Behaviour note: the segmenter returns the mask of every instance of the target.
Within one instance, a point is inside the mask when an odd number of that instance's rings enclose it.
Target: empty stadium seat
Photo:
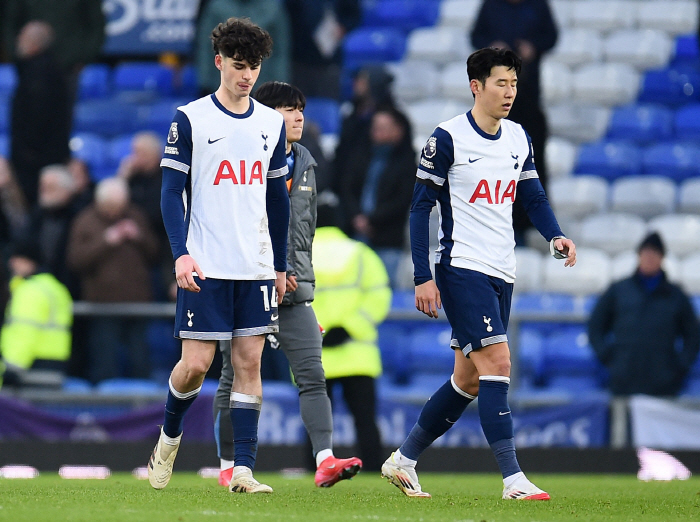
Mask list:
[[[574,4],[569,0],[551,0],[549,3],[553,17],[560,29],[565,29],[567,33],[572,24],[573,10]]]
[[[673,212],[676,204],[676,184],[666,177],[656,176],[633,176],[619,179],[612,184],[611,193],[610,210],[614,212],[631,213],[646,219],[659,215]]]
[[[591,215],[583,220],[579,234],[579,244],[583,247],[588,247],[600,249],[610,254],[614,255],[624,250],[635,249],[647,232],[647,228],[643,219],[636,215],[616,213]]]
[[[439,25],[444,26],[450,26],[457,27],[467,32],[471,30],[478,14],[481,3],[481,0],[443,0],[440,2],[439,21]]]
[[[685,291],[695,295],[700,295],[700,253],[695,253],[695,254],[688,256],[681,261],[681,276],[680,280]]]
[[[576,169],[578,173],[599,175],[611,180],[622,176],[635,175],[641,173],[641,159],[642,153],[638,146],[631,143],[622,141],[603,141],[601,142],[582,145],[579,150]]]
[[[438,18],[440,3],[433,0],[383,0],[378,2],[366,2],[363,7],[363,25],[369,27],[394,27],[408,31],[421,27],[434,26]]]
[[[109,141],[108,148],[108,162],[116,167],[119,165],[122,159],[131,154],[131,146],[134,135],[132,134],[126,134],[124,135],[116,136]]]
[[[84,379],[80,378],[68,376],[64,378],[62,386],[62,390],[64,393],[77,394],[87,394],[92,393],[93,389],[92,384],[88,381]]]
[[[700,152],[695,144],[689,143],[682,143],[668,142],[650,146],[645,149],[642,156],[642,169],[645,174],[658,175],[666,176],[670,178],[678,181],[700,175]]]
[[[629,16],[629,6],[623,2],[607,0],[591,0],[584,2],[572,2],[572,7],[570,17],[570,24],[576,28],[580,28],[591,29],[601,31],[610,31],[621,28],[630,27],[634,22],[633,18]]]
[[[604,135],[608,125],[611,113],[610,109],[599,105],[568,103],[545,107],[550,134],[568,139],[576,143],[596,141]]]
[[[595,378],[600,368],[599,364],[593,351],[589,344],[587,334],[584,325],[573,325],[558,328],[545,338],[543,349],[543,376],[546,382],[556,377],[577,377],[586,376]]]
[[[670,34],[684,34],[696,31],[697,27],[698,13],[698,3],[694,0],[647,0],[643,2],[636,2],[635,10],[639,27],[662,30]]]
[[[0,103],[0,133],[7,133],[9,136],[10,128],[10,117],[11,111],[8,103]]]
[[[197,71],[195,65],[187,65],[179,71],[176,92],[178,96],[194,99],[199,98],[199,88],[197,80]]]
[[[700,214],[700,178],[692,178],[684,181],[679,188],[679,196],[678,211],[682,213],[691,213]]]
[[[605,251],[582,247],[577,250],[577,263],[574,270],[564,266],[564,261],[549,257],[544,260],[543,271],[543,289],[548,292],[564,293],[574,295],[587,295],[602,292],[609,284],[611,277],[610,259]]]
[[[75,105],[74,116],[74,132],[89,132],[106,136],[113,136],[132,131],[136,117],[136,105],[121,103],[111,99],[98,99],[79,102]]]
[[[551,58],[557,61],[570,65],[575,65],[599,62],[603,54],[603,42],[599,32],[595,30],[587,29],[571,29],[566,31],[562,31],[559,36],[558,42],[552,51]]]
[[[533,248],[525,247],[515,247],[516,263],[516,277],[517,283],[514,288],[519,292],[538,291],[541,287],[542,275],[542,256],[540,252]]]
[[[7,63],[0,63],[0,100],[8,100],[14,91],[18,80],[14,65]]]
[[[183,100],[167,99],[159,99],[153,103],[139,105],[136,110],[135,130],[147,130],[152,131],[160,136],[165,137],[176,113],[178,107],[184,104]]]
[[[449,64],[445,67],[439,75],[442,95],[447,98],[462,99],[469,105],[473,105],[474,98],[471,91],[465,63],[463,61]]]
[[[570,67],[564,63],[554,60],[548,59],[544,59],[541,64],[540,80],[543,100],[547,103],[557,103],[569,99],[573,85],[573,76]]]
[[[615,109],[613,113],[607,135],[608,139],[631,140],[638,142],[663,141],[672,138],[674,131],[674,115],[671,110],[663,106],[646,104],[648,105],[632,105]]]
[[[649,229],[657,231],[662,237],[666,246],[667,251],[675,254],[681,257],[692,254],[700,251],[700,216],[689,214],[673,214],[656,217],[648,223]]]
[[[5,158],[9,157],[9,147],[10,149],[9,136],[6,134],[0,134],[0,157],[5,157]]]
[[[572,83],[574,95],[577,101],[584,103],[600,104],[607,106],[611,106],[627,104],[637,97],[640,75],[631,65],[623,63],[596,63],[582,66],[573,74]]]
[[[430,135],[438,124],[454,117],[461,113],[467,112],[471,106],[467,102],[462,100],[440,99],[428,99],[409,104],[407,107],[406,113],[416,134]]]
[[[107,143],[103,137],[98,134],[90,133],[77,133],[71,137],[69,144],[72,156],[81,160],[87,164],[92,176],[104,172],[109,163],[108,148]]]
[[[438,373],[444,377],[449,375],[454,366],[455,357],[454,352],[450,347],[452,332],[449,323],[427,323],[424,327],[414,330],[409,340],[409,344],[411,367],[411,373]]]
[[[608,61],[626,63],[641,69],[648,69],[660,67],[667,64],[672,54],[674,46],[673,42],[667,34],[661,30],[643,29],[641,30],[623,30],[614,32],[605,39],[603,46],[605,57]]]
[[[399,61],[403,58],[406,47],[406,38],[403,32],[394,28],[360,28],[352,31],[345,38],[343,43],[344,55],[344,67],[349,70],[355,70],[366,64],[371,63]]]
[[[79,78],[78,94],[78,98],[82,100],[94,98],[103,98],[108,96],[111,91],[111,69],[106,64],[88,64],[81,70]]]
[[[405,102],[414,101],[421,98],[429,98],[438,95],[440,90],[440,75],[437,67],[433,62],[425,61],[406,60],[397,64],[393,64],[388,68],[394,77],[391,87],[394,97]],[[468,89],[468,82],[462,87]]]
[[[304,116],[307,121],[314,122],[320,129],[322,134],[338,134],[340,130],[340,108],[337,101],[329,98],[306,98],[306,106],[304,110]]]
[[[601,213],[607,210],[608,202],[608,183],[603,177],[589,175],[579,175],[566,178],[555,179],[550,182],[547,191],[548,196],[557,216],[561,217],[565,216],[578,219],[591,214]]]
[[[543,352],[544,336],[537,328],[533,328],[526,326],[521,326],[513,354],[517,359],[517,366],[520,386],[532,386],[537,384],[541,376],[542,370]]]
[[[145,379],[118,378],[104,380],[98,383],[95,388],[98,394],[105,395],[162,395],[164,399],[167,391],[163,386],[153,381]]]
[[[675,132],[678,140],[700,140],[700,103],[694,103],[692,104],[688,104],[678,109],[675,115]]]
[[[672,63],[674,67],[678,66],[682,67],[687,66],[695,66],[700,60],[700,56],[699,45],[697,35],[693,34],[686,35],[677,36],[675,43],[675,51]]]
[[[113,82],[115,91],[119,94],[126,95],[134,95],[135,99],[147,99],[159,96],[170,96],[174,95],[174,74],[172,69],[163,65],[157,63],[139,62],[128,62],[117,65],[114,70],[114,77]]]
[[[565,139],[553,136],[548,139],[545,145],[545,152],[548,175],[550,179],[569,176],[573,172],[577,154],[577,146]]]
[[[641,102],[660,103],[672,105],[678,105],[687,103],[696,100],[700,92],[700,73],[688,69],[670,68],[666,68],[646,72],[642,80],[641,91],[638,100]]]
[[[469,54],[469,47],[464,29],[453,27],[433,27],[413,30],[407,40],[407,55],[408,59],[430,61],[444,64],[464,60]]]

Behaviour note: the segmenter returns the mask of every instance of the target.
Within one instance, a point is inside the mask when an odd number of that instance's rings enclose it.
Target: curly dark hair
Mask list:
[[[271,55],[273,42],[269,33],[255,24],[248,18],[241,18],[231,17],[225,22],[219,24],[212,30],[211,37],[214,53],[238,60],[246,60],[251,66],[256,66]]]

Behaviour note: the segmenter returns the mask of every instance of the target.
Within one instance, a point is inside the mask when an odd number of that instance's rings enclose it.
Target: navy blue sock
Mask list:
[[[509,378],[498,376],[481,376],[479,392],[479,415],[483,431],[496,459],[503,477],[505,478],[521,471],[515,453],[513,424],[512,417],[507,397],[509,386]]]
[[[235,392],[231,392],[230,414],[234,437],[234,462],[236,467],[241,466],[245,466],[253,470],[255,465],[258,441],[258,424],[262,399],[260,396],[250,395]]]
[[[423,451],[452,427],[475,397],[461,390],[457,391],[456,386],[452,384],[453,376],[434,393],[424,406],[417,422],[400,448],[401,455],[416,461]]]
[[[169,389],[165,407],[165,415],[163,427],[163,431],[166,436],[174,438],[180,435],[183,430],[183,422],[185,414],[200,392],[201,386],[196,389],[189,392],[181,393],[175,390],[170,379],[169,384]]]

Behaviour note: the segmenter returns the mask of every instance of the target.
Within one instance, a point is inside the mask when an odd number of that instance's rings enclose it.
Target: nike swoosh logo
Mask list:
[[[472,160],[471,158],[468,159],[469,163],[473,163],[480,160],[481,159],[483,159],[483,157],[480,157]]]
[[[512,413],[509,411],[505,412],[499,412],[499,416],[501,416],[506,415]]]
[[[274,321],[278,319],[278,315],[274,314],[276,315],[272,315],[271,317],[271,321]]]
[[[306,307],[308,307],[312,305],[313,304],[309,301],[308,301],[304,303]]]
[[[452,421],[447,418],[444,420],[450,424],[454,424],[458,421],[454,420],[456,421]]]
[[[214,140],[208,139],[208,143],[211,144],[215,143],[215,142],[219,141],[224,138],[225,138],[225,136]]]

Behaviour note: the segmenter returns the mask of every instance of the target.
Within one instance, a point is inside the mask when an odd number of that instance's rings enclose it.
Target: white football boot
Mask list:
[[[529,500],[550,500],[550,495],[537,487],[532,483],[523,475],[508,487],[504,486],[502,497],[504,499]]]
[[[238,476],[234,476],[230,482],[229,491],[233,493],[272,493],[273,489],[268,485],[259,483],[256,479],[254,479],[251,472],[251,474],[243,474]]]
[[[173,448],[167,458],[163,458],[162,447],[166,444],[163,440],[163,432],[161,427],[161,433],[158,441],[149,460],[147,468],[149,481],[152,487],[156,489],[162,489],[166,487],[172,475],[174,462],[177,455],[182,435],[181,433],[176,439],[177,443],[175,446],[167,445]]]
[[[432,496],[427,492],[423,492],[418,480],[414,467],[400,466],[394,459],[394,453],[383,463],[381,470],[381,476],[388,479],[390,483],[394,485],[398,488],[406,495],[413,498],[429,498]]]

